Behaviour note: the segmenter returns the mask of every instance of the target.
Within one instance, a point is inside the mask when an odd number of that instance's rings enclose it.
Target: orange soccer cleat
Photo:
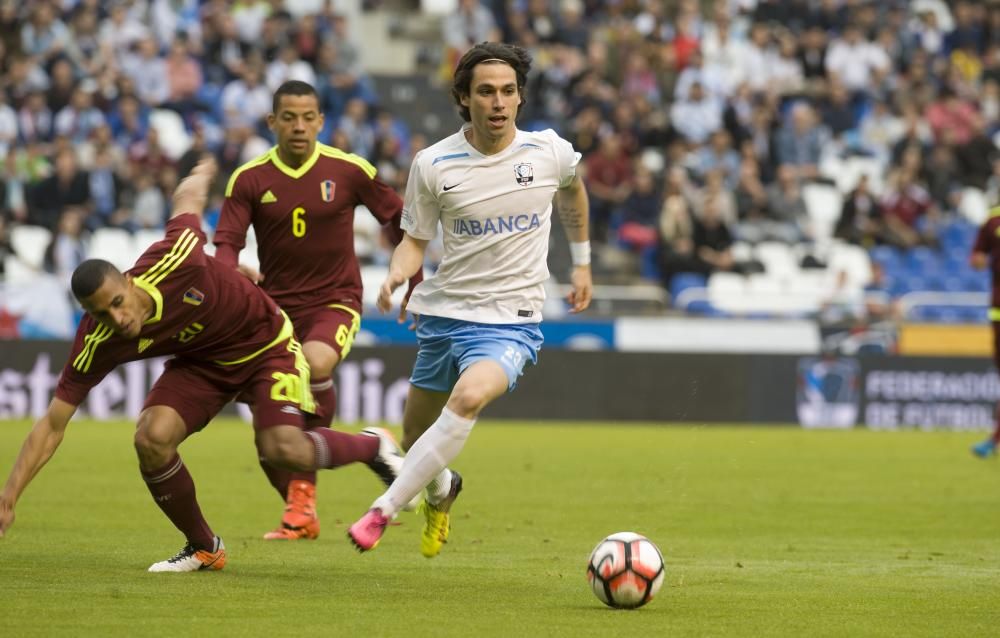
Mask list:
[[[304,480],[296,480],[289,483],[287,503],[280,527],[264,535],[265,540],[282,540],[315,539],[319,536],[320,526],[316,510],[315,485]]]

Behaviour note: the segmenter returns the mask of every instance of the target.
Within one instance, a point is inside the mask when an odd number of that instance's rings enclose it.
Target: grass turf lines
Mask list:
[[[164,636],[211,635],[267,636],[310,635],[433,636],[977,636],[997,635],[1000,618],[1000,462],[974,460],[967,450],[979,435],[940,433],[819,432],[785,428],[480,423],[455,466],[466,477],[466,487],[455,508],[451,541],[433,561],[419,555],[419,520],[403,512],[375,552],[358,556],[345,537],[346,526],[363,513],[380,490],[376,477],[361,466],[320,473],[319,507],[323,528],[318,541],[266,542],[259,537],[278,522],[281,505],[256,464],[250,427],[221,418],[181,447],[182,454],[197,483],[202,509],[229,549],[229,564],[218,573],[148,574],[147,566],[176,552],[184,542],[152,502],[138,474],[129,422],[73,422],[60,450],[22,497],[14,526],[0,542],[0,635]],[[643,533],[659,545],[666,559],[667,577],[658,598],[638,611],[616,611],[603,607],[588,589],[584,571],[590,550],[605,535],[624,529]],[[0,421],[0,477],[6,477],[30,423]]]

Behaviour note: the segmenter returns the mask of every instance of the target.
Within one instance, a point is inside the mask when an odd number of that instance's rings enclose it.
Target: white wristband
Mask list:
[[[591,262],[591,246],[589,241],[582,242],[570,242],[570,248],[572,263],[575,266],[580,266],[589,265]]]

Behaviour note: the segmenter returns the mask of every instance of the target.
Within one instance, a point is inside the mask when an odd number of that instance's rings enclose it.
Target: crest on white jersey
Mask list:
[[[517,183],[525,187],[533,181],[533,169],[531,163],[519,163],[514,166],[514,172]]]

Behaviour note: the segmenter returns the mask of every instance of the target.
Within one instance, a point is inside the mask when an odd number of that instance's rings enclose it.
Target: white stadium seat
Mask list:
[[[977,225],[981,224],[987,217],[989,209],[989,204],[985,193],[980,189],[973,187],[967,187],[962,190],[961,198],[958,207],[959,212],[964,218]]]
[[[11,228],[11,244],[15,253],[30,266],[41,270],[45,252],[52,239],[52,233],[46,227],[30,225],[19,225]]]
[[[868,284],[872,279],[872,271],[871,262],[867,252],[859,246],[836,241],[831,245],[827,258],[828,262],[827,270],[834,279],[839,271],[846,271],[850,285],[863,286]]]
[[[807,183],[802,186],[802,194],[812,226],[815,238],[819,243],[831,239],[837,221],[840,215],[843,197],[836,187],[819,183]]]
[[[178,159],[191,147],[191,140],[180,114],[172,110],[166,109],[153,109],[149,117],[150,125],[157,130],[159,143],[168,157],[174,160]]]
[[[754,255],[764,266],[767,273],[773,276],[780,277],[797,272],[799,268],[797,258],[792,247],[782,242],[766,241],[757,245],[754,251]]]
[[[131,267],[140,253],[136,253],[136,248],[131,234],[126,230],[115,228],[100,228],[93,233],[87,253],[87,258],[94,258],[103,259],[110,262],[122,271]]]

